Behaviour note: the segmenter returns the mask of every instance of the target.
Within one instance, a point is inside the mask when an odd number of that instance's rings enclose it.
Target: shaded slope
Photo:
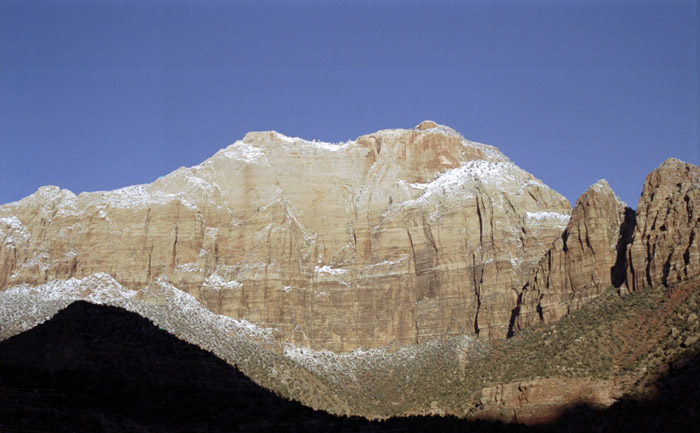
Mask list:
[[[75,302],[45,323],[0,343],[0,431],[176,432],[181,431],[422,431],[429,429],[449,431],[533,431],[524,427],[482,422],[471,423],[450,418],[409,418],[376,423],[357,418],[335,417],[280,398],[255,384],[233,367],[209,353],[177,339],[136,314],[114,307]]]
[[[572,409],[554,424],[555,431],[578,432],[604,431],[613,432],[700,432],[700,357],[696,356],[679,360],[670,367],[668,373],[649,385],[657,390],[652,398],[623,398],[608,409],[601,411],[585,406]]]
[[[256,385],[231,366],[205,351],[181,341],[151,324],[148,320],[119,308],[76,302],[42,325],[0,343],[0,431],[106,432],[287,431],[508,431],[698,431],[700,424],[700,360],[697,349],[686,348],[681,357],[653,379],[640,384],[640,393],[624,398],[607,410],[598,410],[584,406],[571,409],[552,425],[542,425],[537,428],[488,422],[472,422],[449,418],[414,417],[373,422],[358,418],[335,417],[280,398]]]

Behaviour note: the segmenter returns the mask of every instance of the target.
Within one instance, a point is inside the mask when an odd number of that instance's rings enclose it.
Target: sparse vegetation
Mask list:
[[[532,327],[505,341],[493,343],[471,339],[468,344],[458,338],[427,343],[410,349],[411,357],[407,357],[408,350],[359,357],[353,361],[349,356],[341,359],[330,357],[324,358],[321,365],[297,360],[339,395],[344,395],[352,414],[383,416],[424,413],[428,407],[432,413],[450,413],[460,416],[472,414],[480,408],[481,390],[488,386],[540,378],[563,377],[606,379],[616,378],[630,384],[631,392],[643,391],[647,383],[674,362],[700,353],[700,345],[691,339],[689,347],[683,347],[689,336],[698,335],[698,319],[689,316],[696,310],[700,299],[700,285],[698,280],[669,287],[648,288],[622,297],[613,288],[581,309],[552,324]]]
[[[137,312],[178,337],[212,352],[238,368],[256,382],[282,396],[331,413],[379,418],[409,414],[449,414],[467,416],[481,410],[481,390],[490,386],[541,378],[566,377],[604,379],[614,378],[625,383],[631,395],[649,392],[653,380],[675,363],[700,353],[698,307],[700,303],[700,280],[696,280],[671,287],[648,288],[621,297],[613,288],[577,311],[552,324],[530,327],[507,340],[494,342],[466,337],[455,337],[442,341],[436,340],[410,347],[361,350],[344,354],[282,346],[261,334],[253,338],[234,326],[222,327],[217,316],[205,309],[193,308],[185,298],[176,301],[172,296],[163,306],[131,300],[118,301],[126,308]],[[12,309],[21,312],[21,327],[33,326],[51,316],[57,307],[47,299],[18,297],[12,305],[21,302],[35,309]],[[3,336],[21,330],[2,328]]]

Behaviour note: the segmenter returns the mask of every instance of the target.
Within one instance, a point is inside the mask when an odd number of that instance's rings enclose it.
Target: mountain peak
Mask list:
[[[420,130],[430,129],[437,128],[439,125],[435,122],[431,120],[426,120],[417,125],[415,129]]]
[[[700,258],[697,240],[700,236],[700,219],[697,215],[697,201],[700,196],[700,168],[675,158],[669,158],[647,176],[637,208],[634,237],[640,241],[632,245],[628,253],[628,259],[634,267],[627,273],[631,291],[660,284],[667,285],[700,273]]]

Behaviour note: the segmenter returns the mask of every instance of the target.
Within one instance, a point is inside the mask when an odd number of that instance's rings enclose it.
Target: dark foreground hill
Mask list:
[[[658,383],[659,395],[646,401],[622,400],[604,412],[582,407],[569,411],[554,425],[535,427],[432,417],[415,417],[373,422],[360,418],[336,417],[283,399],[255,384],[236,369],[208,352],[180,340],[155,326],[148,320],[119,308],[76,302],[42,325],[0,343],[0,432],[147,432],[320,431],[363,432],[386,431],[534,432],[541,431],[700,431],[700,359],[692,358],[676,363]]]
[[[471,423],[451,418],[409,418],[375,423],[361,418],[336,417],[281,398],[255,384],[236,369],[208,352],[180,340],[155,326],[148,320],[120,308],[75,302],[42,325],[0,343],[0,432],[191,432],[276,431],[320,432],[339,431],[349,432],[396,431],[534,431],[528,428],[483,422]]]

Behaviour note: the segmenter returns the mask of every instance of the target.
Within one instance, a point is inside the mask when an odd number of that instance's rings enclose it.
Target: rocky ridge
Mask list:
[[[541,322],[550,323],[577,309],[609,288],[615,287],[622,294],[652,286],[666,286],[695,278],[700,274],[700,259],[698,243],[700,232],[700,216],[695,209],[700,200],[700,168],[674,158],[669,158],[647,176],[636,212],[626,206],[618,199],[605,181],[600,181],[592,186],[578,199],[570,220],[561,237],[556,239],[536,267],[521,293],[514,323],[514,331]]]
[[[598,296],[611,286],[616,277],[614,269],[618,259],[618,248],[625,248],[624,244],[620,245],[621,228],[625,220],[625,215],[629,210],[616,196],[606,181],[600,180],[581,195],[573,210],[571,219],[561,236],[557,238],[533,271],[523,290],[519,304],[519,311],[516,326],[520,329],[541,321],[547,323],[555,321],[567,314],[580,308],[592,298]]]

